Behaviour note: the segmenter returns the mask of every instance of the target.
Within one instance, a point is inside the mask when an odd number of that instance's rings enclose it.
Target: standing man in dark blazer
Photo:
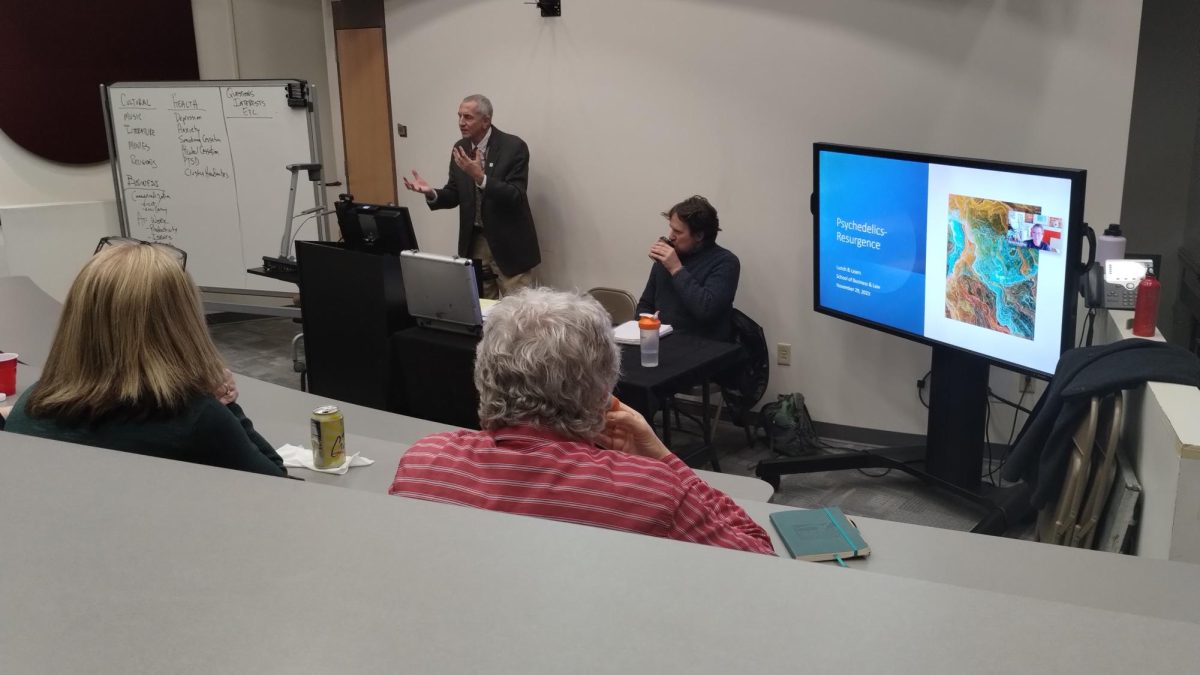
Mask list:
[[[491,125],[493,107],[488,98],[478,94],[465,97],[458,109],[458,125],[463,138],[453,146],[448,181],[444,187],[435,190],[414,169],[411,179],[403,178],[406,189],[424,194],[431,210],[459,207],[458,256],[482,260],[483,265],[483,297],[494,298],[514,293],[522,288],[533,285],[533,268],[540,263],[540,250],[527,196],[529,153],[526,143],[517,136],[505,133]]]

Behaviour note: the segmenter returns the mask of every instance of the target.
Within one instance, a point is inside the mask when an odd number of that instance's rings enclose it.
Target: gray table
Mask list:
[[[851,561],[851,567],[882,574],[1057,601],[1083,606],[1200,623],[1200,566],[1052,546],[865,518],[854,518],[875,552],[868,559]],[[314,482],[343,486],[392,500],[386,493],[400,454],[417,438],[453,427],[342,403],[347,416],[351,447],[378,461],[373,467],[353,469],[342,477],[300,470],[295,471]],[[306,415],[323,399],[245,377],[238,377],[242,399],[259,429],[276,444],[307,442]],[[21,327],[9,321],[0,322],[0,346],[14,344],[27,355],[49,341],[43,336],[54,331],[59,305],[26,280],[0,277],[0,307],[37,307]],[[756,493],[748,499],[736,500],[771,534],[780,553],[784,550],[768,520],[769,512],[790,507],[761,503],[767,498]],[[36,379],[39,368],[22,368],[18,373],[20,388]],[[0,434],[0,450],[32,442]],[[736,497],[739,486],[717,485]],[[713,484],[729,476],[714,473]],[[45,353],[32,359],[40,365]]]
[[[856,516],[851,516],[872,549],[871,556],[846,562],[853,569],[1117,611],[1200,624],[1200,565],[1065,547]],[[777,553],[786,557],[786,549],[769,521],[770,513],[792,508],[750,500],[734,499],[741,507],[770,534]],[[837,563],[816,563],[830,567]]]
[[[362,489],[387,491],[400,457],[410,444],[428,434],[451,430],[455,427],[346,403],[334,401],[346,416],[350,451],[377,460],[373,466],[356,468],[341,476],[298,470],[297,474],[307,478]],[[35,381],[45,360],[58,320],[60,305],[26,277],[2,277],[0,283],[0,349],[18,352],[30,366],[18,370],[18,391]],[[285,443],[308,445],[308,418],[314,408],[331,400],[238,375],[239,402],[263,435],[277,447]],[[773,489],[764,482],[754,478],[698,471],[709,483],[733,497],[764,501],[770,498]]]
[[[879,574],[871,574],[537,519],[378,495],[21,437],[0,447],[0,456],[13,470],[0,472],[0,570],[0,648],[6,672],[175,673],[247,672],[626,673],[845,672],[998,673],[1193,672],[1200,661],[1200,626]]]
[[[850,561],[850,567],[878,573],[1077,604],[1084,606],[1200,623],[1200,566],[1062,547],[868,518],[854,517],[874,553],[868,558]],[[411,442],[427,434],[454,428],[367,408],[346,405],[349,450],[377,460],[374,466],[354,468],[340,476],[297,469],[292,472],[311,481],[383,494],[387,494],[400,456]],[[243,404],[256,410],[254,420],[277,443],[307,444],[305,420],[276,414],[280,406],[291,408],[315,404],[323,399],[248,378],[238,378]],[[769,521],[769,513],[792,507],[765,503],[771,493],[762,491],[759,480],[701,471],[703,478],[732,496],[772,537],[777,553],[786,556],[786,550]]]
[[[239,375],[237,379],[239,391],[239,403],[267,439],[277,446],[286,443],[309,446],[309,415],[316,406],[334,402],[345,415],[348,453],[357,452],[376,461],[375,465],[353,468],[341,476],[298,469],[294,473],[309,480],[361,489],[388,491],[400,457],[413,442],[429,434],[452,430],[456,427],[356,405],[339,402]],[[756,478],[698,470],[697,474],[714,487],[733,497],[766,502],[774,492],[769,484]]]

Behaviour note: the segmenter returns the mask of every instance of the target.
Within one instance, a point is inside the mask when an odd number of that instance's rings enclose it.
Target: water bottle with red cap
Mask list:
[[[1156,279],[1153,273],[1148,271],[1137,287],[1132,331],[1135,336],[1144,337],[1154,337],[1155,331],[1161,287],[1161,283]]]

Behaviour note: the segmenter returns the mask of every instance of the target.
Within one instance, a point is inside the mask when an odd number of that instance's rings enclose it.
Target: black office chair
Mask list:
[[[731,421],[744,429],[747,445],[753,446],[755,425],[752,410],[766,392],[769,381],[769,351],[764,332],[760,325],[735,307],[732,315],[733,341],[742,347],[746,358],[735,367],[715,377],[709,385],[709,393],[719,393],[719,398],[710,413],[711,427],[708,434],[710,439],[723,409],[728,409]],[[682,410],[679,403],[696,404],[701,395],[694,391],[684,394],[678,394],[668,403],[669,409],[675,412],[675,427],[682,429],[680,419],[681,415],[702,426],[702,421]],[[720,471],[715,449],[710,454],[714,468]]]
[[[748,445],[754,446],[754,424],[752,410],[762,398],[768,388],[770,367],[770,352],[762,327],[740,310],[734,308],[732,319],[735,341],[745,350],[746,360],[741,366],[718,377],[717,382],[721,387],[722,400],[729,409],[731,418],[735,425],[743,427]]]

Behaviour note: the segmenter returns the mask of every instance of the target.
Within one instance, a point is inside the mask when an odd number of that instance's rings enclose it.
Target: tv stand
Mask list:
[[[989,362],[968,352],[945,346],[934,346],[931,367],[931,383],[926,446],[888,448],[866,451],[764,460],[756,467],[756,475],[778,489],[782,475],[869,468],[897,469],[915,477],[931,486],[988,510],[987,514],[972,531],[1000,535],[1018,518],[1011,507],[981,493],[981,478],[987,417]],[[1011,503],[1019,509],[1023,500],[1017,494]],[[923,470],[914,467],[924,464]]]

